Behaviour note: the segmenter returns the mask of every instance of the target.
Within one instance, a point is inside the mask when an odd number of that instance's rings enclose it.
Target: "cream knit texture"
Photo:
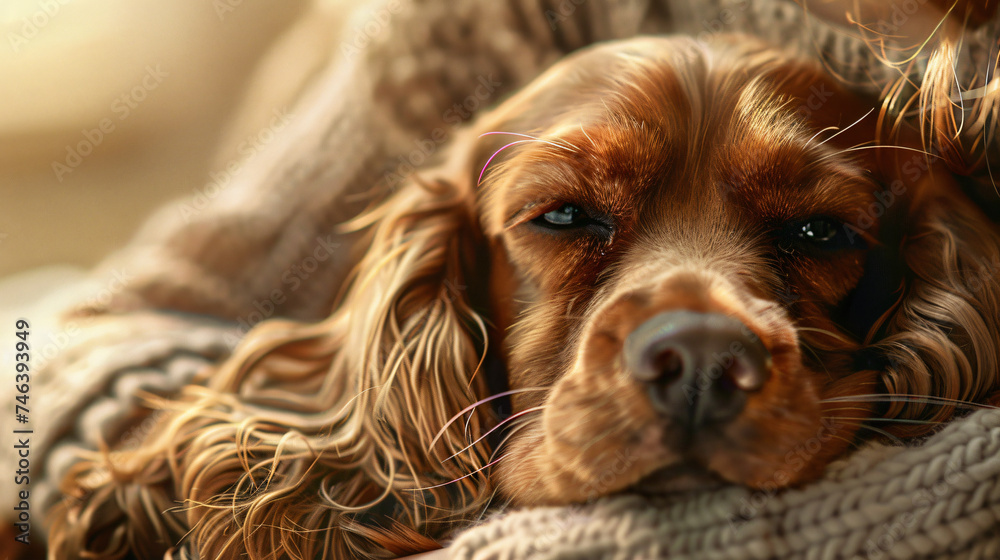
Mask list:
[[[823,481],[779,494],[734,487],[670,499],[630,495],[606,498],[581,506],[542,508],[506,512],[460,535],[452,547],[453,560],[658,559],[787,559],[820,560],[847,559],[1000,559],[1000,409],[983,410],[953,422],[918,446],[872,445],[829,468]]]

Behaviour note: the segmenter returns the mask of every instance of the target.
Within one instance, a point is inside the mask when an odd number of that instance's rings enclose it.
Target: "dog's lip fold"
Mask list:
[[[670,495],[716,488],[723,486],[727,484],[724,480],[701,465],[690,462],[682,462],[661,468],[644,477],[631,488],[634,492],[653,495]]]

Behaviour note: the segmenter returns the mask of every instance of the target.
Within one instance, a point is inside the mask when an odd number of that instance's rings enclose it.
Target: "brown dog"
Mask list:
[[[203,558],[382,557],[425,549],[488,507],[496,491],[515,504],[572,504],[622,490],[675,491],[722,483],[783,487],[813,480],[858,438],[880,433],[915,436],[951,416],[958,401],[979,401],[998,388],[1000,235],[943,170],[902,137],[895,146],[879,146],[874,101],[852,97],[813,65],[746,38],[719,38],[708,44],[682,38],[645,38],[594,47],[564,60],[459,137],[444,162],[416,178],[354,225],[371,229],[370,244],[344,299],[326,320],[312,326],[272,320],[251,333],[234,356],[204,383],[187,389],[139,448],[81,465],[66,488],[80,500],[57,510],[51,536],[55,557],[151,558],[180,543]],[[801,443],[816,437],[824,444],[803,453]],[[513,409],[490,408],[510,395]]]

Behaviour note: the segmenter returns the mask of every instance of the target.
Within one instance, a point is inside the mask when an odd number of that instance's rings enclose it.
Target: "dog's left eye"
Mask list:
[[[857,235],[849,235],[848,227],[843,223],[835,219],[824,217],[816,217],[788,225],[787,234],[798,244],[825,250],[835,250],[855,248],[861,248],[865,242]]]
[[[816,219],[799,225],[797,234],[800,239],[820,244],[832,242],[839,233],[837,226],[832,220],[826,219]]]

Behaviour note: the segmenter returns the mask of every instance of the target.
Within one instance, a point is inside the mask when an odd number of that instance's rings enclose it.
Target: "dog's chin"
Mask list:
[[[648,475],[635,484],[631,490],[637,493],[656,496],[680,494],[715,489],[731,484],[709,471],[703,466],[692,463],[680,463],[659,469]]]

